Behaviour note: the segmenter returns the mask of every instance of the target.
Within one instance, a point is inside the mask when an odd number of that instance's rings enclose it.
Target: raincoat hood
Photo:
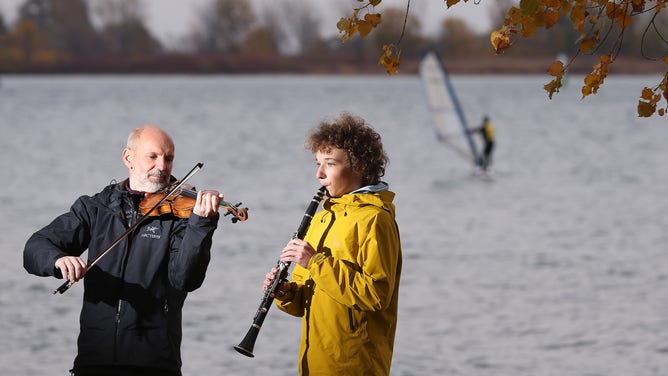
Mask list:
[[[352,192],[336,198],[328,198],[323,205],[323,208],[327,210],[332,210],[332,206],[338,204],[346,206],[353,206],[360,207],[370,205],[381,208],[391,214],[392,218],[395,218],[395,205],[392,203],[395,196],[394,192],[389,191],[389,185],[382,181],[381,183],[360,188]]]

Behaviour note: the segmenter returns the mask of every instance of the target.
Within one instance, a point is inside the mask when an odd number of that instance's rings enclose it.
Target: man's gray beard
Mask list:
[[[154,182],[147,176],[143,184],[146,189],[146,192],[153,193],[154,193],[162,189],[168,185],[168,179],[166,178],[163,180],[156,182]]]
[[[167,184],[163,182],[153,183],[154,182],[149,182],[147,185],[148,190],[147,191],[151,193],[154,193],[164,188]]]

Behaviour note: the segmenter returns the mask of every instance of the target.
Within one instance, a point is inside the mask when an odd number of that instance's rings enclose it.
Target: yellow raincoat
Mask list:
[[[399,233],[395,220],[394,193],[387,190],[373,193],[351,193],[338,198],[328,198],[323,205],[323,210],[315,215],[305,238],[317,251],[306,268],[296,265],[293,272],[289,292],[276,300],[278,308],[295,316],[302,317],[302,333],[299,358],[299,375],[389,375],[390,371],[397,317],[398,293],[402,261]]]

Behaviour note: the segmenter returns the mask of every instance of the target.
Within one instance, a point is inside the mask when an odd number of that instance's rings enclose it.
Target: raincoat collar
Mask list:
[[[389,184],[382,182],[381,183],[360,188],[354,191],[337,198],[328,198],[324,204],[323,208],[336,211],[336,209],[333,209],[333,205],[340,204],[344,206],[338,210],[343,210],[347,206],[355,206],[359,207],[367,205],[372,205],[383,209],[395,215],[395,207],[392,201],[395,195],[392,191],[389,191]]]
[[[389,185],[385,182],[380,181],[378,184],[365,186],[351,192],[349,193],[351,194],[362,193],[375,193],[389,190]]]

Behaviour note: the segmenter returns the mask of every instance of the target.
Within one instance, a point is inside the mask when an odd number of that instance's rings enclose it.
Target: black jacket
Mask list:
[[[182,335],[182,307],[187,293],[201,287],[209,261],[212,238],[219,216],[205,218],[192,214],[189,219],[181,219],[170,214],[149,218],[90,269],[83,280],[84,292],[80,321],[80,331],[75,366],[125,365],[160,368],[181,372],[180,346]],[[88,249],[88,263],[111,244],[142,215],[137,212],[138,196],[128,194],[124,182],[107,186],[103,191],[93,196],[81,196],[72,206],[69,212],[59,216],[52,223],[35,233],[27,242],[24,252],[24,268],[34,275],[62,277],[54,265],[56,260],[64,255],[78,256]]]

